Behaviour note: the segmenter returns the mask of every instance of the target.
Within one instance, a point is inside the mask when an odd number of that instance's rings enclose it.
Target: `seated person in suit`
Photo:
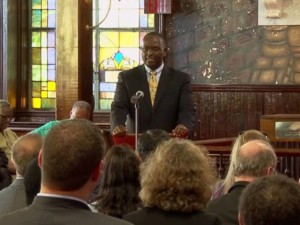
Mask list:
[[[10,129],[8,127],[13,119],[13,110],[9,102],[5,100],[1,99],[0,100],[0,148],[6,155],[9,161],[8,160],[8,165],[7,167],[10,173],[11,174],[15,174],[15,168],[12,162],[11,161],[11,149],[13,144],[17,139],[18,138],[17,134]]]
[[[28,134],[18,138],[16,142],[12,145],[12,162],[14,163],[16,170],[16,174],[17,174],[16,178],[11,185],[7,187],[0,191],[0,216],[9,213],[26,206],[26,199],[24,181],[24,175],[28,165],[31,161],[33,159],[38,156],[39,152],[42,147],[42,137],[37,134],[32,134],[28,133]]]
[[[153,130],[149,130],[141,134],[138,139],[137,148],[137,152],[142,161],[144,161],[148,156],[150,154],[154,151],[159,144],[160,143],[163,141],[169,140],[171,138],[169,134],[165,131],[160,129],[151,129]]]
[[[266,134],[258,130],[251,129],[241,132],[238,136],[233,143],[232,150],[230,156],[230,162],[228,170],[224,179],[218,181],[215,186],[214,189],[211,199],[215,199],[223,195],[223,194],[227,194],[230,188],[231,188],[235,181],[234,177],[234,169],[236,165],[237,157],[239,153],[240,147],[245,143],[252,140],[262,140],[266,141],[270,143],[270,142]]]
[[[138,194],[140,190],[139,174],[139,170],[140,160],[132,148],[128,145],[121,144],[112,146],[108,151],[104,159],[104,168],[100,183],[99,193],[92,204],[98,211],[111,216],[122,218],[124,214],[137,210],[140,205],[140,200]]]
[[[161,143],[157,148],[155,152],[148,157],[141,167],[141,186],[140,197],[143,204],[144,208],[128,214],[123,217],[126,220],[131,222],[136,225],[163,225],[167,224],[186,225],[197,225],[201,224],[210,225],[216,225],[221,224],[218,218],[203,211],[211,195],[211,188],[216,178],[216,172],[209,157],[204,152],[203,147],[197,146],[192,142],[188,140],[174,139],[172,139]]]
[[[241,195],[239,207],[239,225],[296,225],[300,224],[300,186],[295,180],[284,175],[274,175],[260,178],[248,185]]]
[[[82,101],[76,101],[73,105],[71,110],[70,113],[70,118],[68,119],[76,119],[74,118],[81,119],[89,119],[92,112],[92,108],[90,104],[88,102]],[[43,137],[46,136],[49,131],[52,127],[60,122],[61,121],[55,120],[56,121],[51,121],[38,128],[37,128],[30,132],[39,134]]]
[[[195,113],[192,93],[190,85],[191,81],[191,77],[187,74],[169,67],[164,64],[164,58],[166,57],[168,49],[162,35],[156,32],[150,32],[144,36],[141,52],[144,64],[129,70],[122,71],[119,75],[113,102],[111,106],[111,131],[113,135],[125,135],[126,132],[131,133],[135,133],[135,106],[131,102],[131,98],[139,91],[144,92],[144,97],[139,100],[139,128],[138,133],[144,132],[150,129],[162,129],[169,133],[173,132],[175,136],[184,137],[192,134],[195,122]]]
[[[64,120],[53,127],[45,137],[42,149],[39,155],[38,161],[41,168],[42,174],[41,190],[35,198],[32,204],[27,207],[6,215],[0,217],[0,224],[10,225],[19,224],[21,219],[22,225],[41,225],[42,221],[47,220],[47,224],[59,224],[63,225],[78,224],[90,225],[103,224],[117,225],[128,224],[127,222],[102,214],[92,212],[87,203],[88,198],[91,192],[95,187],[102,172],[103,163],[102,159],[105,146],[105,142],[98,127],[92,124],[89,120],[81,119],[73,119],[71,120]]]
[[[41,172],[40,168],[38,164],[38,158],[36,158],[32,160],[27,167],[24,177],[24,181],[26,196],[26,204],[29,205],[32,203],[36,195],[40,192],[41,180]]]
[[[272,146],[267,142],[262,140],[253,140],[246,143],[241,146],[238,154],[236,159],[236,163],[234,169],[235,182],[229,190],[228,193],[216,199],[209,201],[207,207],[206,212],[217,215],[221,220],[223,225],[238,225],[238,206],[239,198],[244,188],[251,182],[257,178],[262,176],[271,175],[276,171],[277,158],[274,150]]]

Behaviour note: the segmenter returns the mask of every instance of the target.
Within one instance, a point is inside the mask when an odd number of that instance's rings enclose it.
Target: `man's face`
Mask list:
[[[12,109],[9,107],[2,107],[2,109],[0,109],[0,130],[1,132],[8,127],[12,119],[13,115]]]
[[[145,64],[147,66],[151,69],[154,70],[158,68],[162,63],[164,59],[166,56],[166,49],[164,45],[163,41],[160,37],[154,36],[146,36],[143,41],[142,52],[142,57]]]

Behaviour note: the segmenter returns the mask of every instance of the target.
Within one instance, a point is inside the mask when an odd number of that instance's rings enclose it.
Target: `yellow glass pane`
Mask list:
[[[120,46],[125,47],[134,47],[138,48],[139,46],[139,33],[137,32],[120,32]]]
[[[40,82],[32,82],[32,97],[39,98],[40,96]]]
[[[101,63],[104,59],[112,57],[118,50],[118,48],[100,48],[100,49],[99,53],[100,51],[99,63]]]
[[[41,108],[41,99],[39,98],[32,98],[32,108],[39,108],[37,109]]]
[[[41,82],[41,90],[43,91],[47,91],[48,89],[47,90],[48,87],[47,82]]]
[[[51,91],[56,91],[56,82],[48,82],[48,90]]]
[[[32,48],[32,64],[41,64],[41,52],[40,48]]]
[[[48,93],[48,97],[51,98],[56,98],[56,92],[54,91],[49,91]]]
[[[100,46],[103,47],[118,47],[119,45],[119,32],[101,32],[100,37]]]
[[[48,10],[42,10],[42,27],[47,27],[48,23]]]
[[[41,47],[47,47],[48,45],[48,39],[47,41],[48,37],[47,32],[41,32]]]
[[[41,64],[47,64],[48,63],[48,59],[47,48],[42,48],[41,51]]]
[[[47,91],[42,91],[41,94],[41,98],[47,98],[47,95],[48,97]]]
[[[47,5],[48,0],[42,0],[42,9],[47,9],[48,7],[48,3]]]
[[[155,25],[154,20],[154,14],[149,14],[148,17],[148,27],[153,27],[154,29],[154,23]]]

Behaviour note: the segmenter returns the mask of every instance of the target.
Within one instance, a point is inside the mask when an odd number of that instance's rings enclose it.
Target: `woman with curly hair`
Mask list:
[[[216,173],[211,161],[205,153],[204,147],[196,146],[193,142],[186,140],[172,139],[162,143],[156,150],[141,166],[141,185],[140,198],[145,208],[128,214],[122,218],[136,225],[166,225],[170,224],[175,225],[192,225],[196,224],[217,225],[221,223],[218,218],[203,211],[211,195],[212,187],[216,178]]]
[[[92,205],[97,211],[115,217],[121,218],[125,214],[137,210],[140,205],[140,200],[138,194],[140,190],[139,173],[139,169],[140,161],[138,157],[130,146],[124,145],[113,145],[108,151],[104,159],[104,168],[100,183],[100,190],[98,196],[94,201]]]
[[[242,145],[249,141],[254,140],[263,140],[269,143],[271,143],[270,142],[266,134],[258,130],[252,129],[241,132],[238,136],[233,143],[232,150],[230,156],[230,162],[227,173],[224,179],[218,181],[215,186],[211,198],[211,200],[215,199],[219,197],[224,194],[227,194],[229,190],[234,183],[235,182],[234,175],[234,169],[236,165],[237,154],[238,155],[239,154],[239,150]]]

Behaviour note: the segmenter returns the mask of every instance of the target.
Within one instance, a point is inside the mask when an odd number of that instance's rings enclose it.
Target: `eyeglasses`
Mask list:
[[[167,48],[157,47],[159,46],[155,46],[153,47],[140,47],[140,50],[143,52],[147,52],[151,50],[153,52],[159,52],[165,50],[167,50]]]

